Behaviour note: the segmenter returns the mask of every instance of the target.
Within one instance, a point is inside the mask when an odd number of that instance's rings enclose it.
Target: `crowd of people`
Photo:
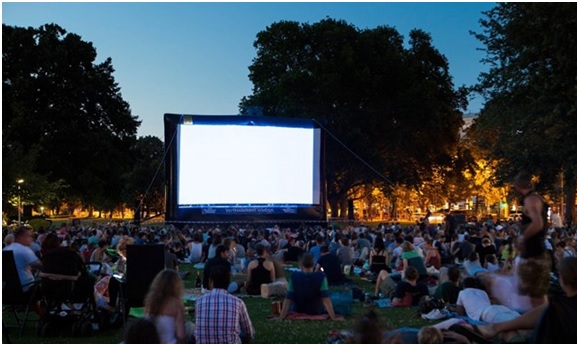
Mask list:
[[[160,273],[151,285],[145,301],[145,312],[155,325],[161,343],[186,343],[194,337],[197,343],[244,343],[254,337],[255,332],[245,305],[235,294],[241,291],[253,295],[285,297],[278,319],[290,318],[290,313],[323,314],[335,321],[343,318],[334,311],[329,294],[330,287],[353,284],[350,277],[354,274],[375,284],[371,299],[389,298],[393,307],[416,306],[423,296],[433,295],[449,304],[449,310],[491,325],[483,326],[457,325],[456,332],[470,335],[469,340],[489,340],[504,332],[506,340],[524,333],[529,324],[536,325],[541,314],[553,311],[548,297],[553,276],[560,276],[559,283],[565,294],[562,298],[575,315],[577,260],[575,228],[551,228],[547,223],[543,198],[533,192],[529,182],[521,177],[515,185],[525,205],[522,221],[467,223],[456,226],[449,219],[442,225],[430,225],[426,217],[413,225],[387,223],[376,226],[302,226],[294,228],[251,224],[237,225],[185,225],[181,228],[171,225],[156,228],[117,223],[107,225],[69,226],[34,232],[25,228],[13,232],[3,229],[4,250],[13,250],[22,285],[35,279],[32,271],[42,269],[52,251],[65,249],[75,253],[79,263],[99,262],[106,267],[95,282],[96,302],[100,308],[112,312],[117,311],[119,289],[123,287],[111,275],[126,268],[126,245],[161,244],[165,246],[165,270]],[[182,299],[184,274],[179,272],[179,264],[200,264],[204,266],[202,287],[208,291],[196,301],[195,324],[186,323]],[[299,261],[299,270],[287,275],[285,266]],[[412,339],[421,343],[428,342],[427,330]],[[563,333],[558,324],[547,324],[558,335]],[[452,332],[446,338],[463,338]],[[239,272],[244,278],[230,278]]]

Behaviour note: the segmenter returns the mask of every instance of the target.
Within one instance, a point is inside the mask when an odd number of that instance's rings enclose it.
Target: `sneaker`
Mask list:
[[[439,320],[444,318],[447,316],[441,310],[437,309],[433,309],[433,310],[426,314],[422,314],[422,316],[421,317],[426,320]]]

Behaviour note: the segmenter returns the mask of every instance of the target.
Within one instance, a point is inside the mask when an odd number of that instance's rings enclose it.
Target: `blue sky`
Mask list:
[[[421,29],[431,34],[434,46],[447,57],[455,86],[474,85],[480,72],[488,70],[480,61],[484,56],[481,43],[469,34],[470,30],[480,32],[479,20],[483,12],[493,7],[495,3],[408,3],[334,3],[328,2],[306,3],[299,2],[279,3],[141,3],[137,2],[125,3],[12,3],[2,2],[2,22],[7,25],[36,27],[48,23],[55,23],[93,43],[98,53],[97,63],[110,56],[115,70],[114,76],[120,87],[124,99],[130,104],[132,111],[142,122],[138,132],[138,136],[151,135],[164,139],[163,113],[206,114],[237,114],[241,97],[251,95],[252,85],[248,77],[248,68],[256,54],[253,44],[257,34],[272,23],[283,20],[313,23],[327,17],[344,20],[360,29],[373,28],[380,25],[393,26],[406,40],[411,29]],[[482,99],[471,99],[469,112],[478,112],[482,105]]]

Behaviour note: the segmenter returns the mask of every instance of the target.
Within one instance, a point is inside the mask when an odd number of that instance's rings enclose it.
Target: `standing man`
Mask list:
[[[520,255],[515,271],[519,278],[519,295],[526,295],[530,297],[532,306],[535,307],[547,302],[547,294],[551,268],[551,263],[550,256],[546,253],[545,240],[547,232],[547,214],[548,206],[543,198],[539,194],[535,193],[530,174],[520,172],[515,179],[514,188],[520,197],[520,201],[523,206],[523,212],[521,220],[521,230],[520,235],[517,240],[517,245]]]
[[[196,320],[195,333],[196,343],[201,344],[235,344],[248,343],[254,337],[255,331],[245,305],[242,300],[228,293],[226,288],[229,286],[231,278],[231,271],[224,266],[216,266],[210,271],[209,280],[211,292],[197,299],[196,304]]]

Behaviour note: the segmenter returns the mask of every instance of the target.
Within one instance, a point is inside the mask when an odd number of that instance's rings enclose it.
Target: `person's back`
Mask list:
[[[209,276],[212,270],[218,267],[223,267],[230,271],[231,271],[231,265],[229,261],[224,257],[228,256],[228,250],[222,245],[218,245],[215,251],[215,256],[207,261],[204,267],[203,276],[203,287],[208,290],[209,286]]]
[[[451,267],[448,272],[449,280],[440,284],[435,291],[435,296],[437,299],[441,299],[450,304],[456,304],[458,298],[459,292],[463,289],[459,286],[460,274],[459,269],[455,267]]]
[[[195,316],[196,320],[195,334],[196,344],[213,344],[230,343],[239,344],[254,337],[254,330],[245,305],[242,300],[228,293],[226,289],[230,282],[230,271],[223,267],[218,267],[211,271],[209,279],[210,280],[211,292],[197,299]]]
[[[321,272],[294,272],[290,277],[287,297],[291,298],[294,303],[294,312],[315,315],[324,313],[324,308],[322,302],[322,297],[328,297],[328,283],[326,282],[325,275]]]
[[[329,252],[331,250],[326,246],[320,249],[322,254],[318,262],[318,264],[322,269],[326,276],[329,285],[339,285],[343,283],[347,280],[343,273],[342,273],[340,261],[337,257]]]
[[[408,266],[405,271],[405,280],[398,283],[395,289],[391,304],[396,307],[401,307],[414,306],[418,305],[419,301],[422,296],[428,296],[429,292],[425,283],[419,282],[419,273],[414,267]]]
[[[263,256],[256,259],[257,263],[256,267],[251,269],[249,265],[251,277],[250,278],[250,284],[247,284],[246,290],[249,295],[260,295],[260,288],[262,284],[267,284],[272,282],[271,275],[271,271],[266,268],[264,264],[266,260]]]
[[[342,239],[342,247],[340,247],[337,251],[337,257],[338,257],[340,261],[342,266],[351,265],[352,267],[353,263],[354,249],[350,246],[350,242],[348,238],[346,238],[346,237]]]

